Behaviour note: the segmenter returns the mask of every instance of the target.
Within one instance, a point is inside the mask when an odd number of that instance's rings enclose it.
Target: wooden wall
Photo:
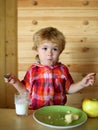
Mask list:
[[[97,82],[98,76],[98,49],[98,0],[53,0],[55,1],[47,0],[0,0],[0,107],[14,107],[13,97],[16,90],[10,85],[5,84],[3,78],[3,74],[10,72],[15,74],[19,76],[20,80],[22,79],[26,71],[31,64],[35,62],[35,52],[31,50],[33,45],[32,38],[34,32],[41,28],[49,26],[53,26],[57,28],[64,33],[67,42],[66,47],[60,57],[60,61],[68,66],[74,80],[77,81],[81,79],[84,75],[90,72],[96,72],[96,81],[93,87],[86,88],[76,94],[68,95],[68,104],[75,105],[81,104],[82,99],[86,97],[98,98],[98,80]],[[16,38],[18,33],[18,39]],[[16,30],[18,26],[18,31]],[[16,68],[18,64],[18,69]],[[18,15],[17,13],[18,10]]]
[[[16,0],[0,0],[0,107],[5,107],[9,108],[9,107],[13,108],[14,106],[14,94],[16,91],[12,86],[7,84],[4,82],[3,75],[10,72],[15,74],[16,76],[17,74],[17,5]]]
[[[41,28],[49,26],[52,26],[57,28],[64,33],[67,42],[66,47],[64,51],[61,55],[59,60],[68,66],[74,80],[77,81],[81,79],[86,74],[90,72],[94,72],[97,74],[96,77],[96,81],[94,86],[92,87],[86,88],[76,94],[68,95],[68,104],[75,105],[80,104],[83,98],[87,97],[98,98],[98,80],[97,82],[98,74],[98,0],[52,0],[54,1],[48,0],[18,0],[18,74],[20,79],[22,79],[26,71],[31,64],[35,62],[35,53],[32,49],[33,42],[32,41],[32,37],[35,31],[36,31]]]

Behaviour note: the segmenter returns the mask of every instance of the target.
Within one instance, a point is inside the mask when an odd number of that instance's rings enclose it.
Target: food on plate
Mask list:
[[[84,112],[89,116],[87,117],[98,117],[98,99],[94,99],[86,98],[82,101],[82,108]]]
[[[79,115],[74,113],[69,113],[69,112],[65,114],[65,122],[68,124],[73,122],[74,121],[79,119]]]

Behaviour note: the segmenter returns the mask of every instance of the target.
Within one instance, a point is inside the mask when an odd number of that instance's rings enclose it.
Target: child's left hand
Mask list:
[[[95,82],[95,75],[97,74],[93,73],[90,73],[84,77],[81,81],[81,85],[87,87],[90,85],[92,86]]]

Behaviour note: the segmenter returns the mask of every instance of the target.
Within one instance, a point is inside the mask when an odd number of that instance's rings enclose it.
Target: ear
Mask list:
[[[39,60],[39,55],[35,55],[37,56],[35,57],[38,62]]]

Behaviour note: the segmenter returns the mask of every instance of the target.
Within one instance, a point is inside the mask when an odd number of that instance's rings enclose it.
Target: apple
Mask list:
[[[87,98],[83,99],[82,104],[82,108],[84,112],[89,116],[87,117],[98,117],[98,99],[94,99]]]

